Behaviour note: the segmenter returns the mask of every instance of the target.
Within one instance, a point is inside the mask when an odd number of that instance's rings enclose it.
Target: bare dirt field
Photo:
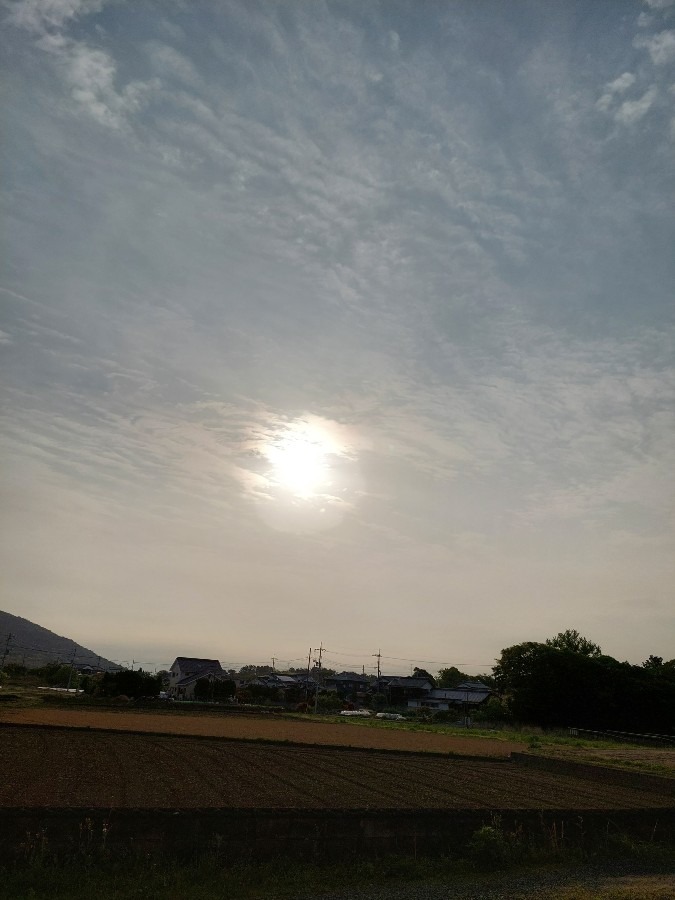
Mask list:
[[[521,744],[497,739],[460,737],[438,733],[410,731],[396,728],[370,727],[352,723],[328,723],[276,718],[230,716],[226,714],[210,715],[157,713],[127,710],[85,710],[28,708],[0,711],[0,723],[59,725],[82,728],[86,727],[198,736],[208,736],[247,740],[273,740],[315,745],[349,746],[363,748],[399,750],[419,752],[435,752],[496,757],[508,757],[511,752],[523,749]]]
[[[606,747],[596,746],[590,747],[546,747],[544,755],[579,762],[598,763],[603,765],[618,766],[625,768],[633,767],[637,770],[647,770],[651,767],[660,774],[675,777],[675,748],[658,748],[625,746],[621,747]]]
[[[0,780],[0,806],[38,806],[180,808],[222,807],[243,808],[365,808],[532,809],[558,808],[595,809],[663,808],[672,805],[672,798],[631,788],[598,783],[594,780],[523,769],[503,760],[384,753],[316,747],[274,745],[151,734],[5,726],[0,729],[0,769],[6,776]]]

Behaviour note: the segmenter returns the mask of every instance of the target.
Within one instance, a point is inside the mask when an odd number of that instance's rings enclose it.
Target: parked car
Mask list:
[[[394,713],[381,712],[376,714],[376,717],[380,719],[399,721],[405,721],[406,717],[400,714]]]
[[[369,717],[373,714],[369,710],[361,709],[359,710],[344,710],[340,711],[339,715],[343,716],[354,717]]]

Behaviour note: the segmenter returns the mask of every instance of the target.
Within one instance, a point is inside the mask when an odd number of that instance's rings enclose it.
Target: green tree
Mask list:
[[[66,687],[70,679],[71,683],[71,687],[76,687],[77,678],[74,672],[71,678],[71,666],[59,663],[50,663],[35,671],[49,686],[56,687]]]
[[[544,726],[563,725],[574,725],[599,728],[604,727],[605,715],[600,715],[604,685],[604,671],[587,656],[547,644],[525,642],[503,650],[494,671],[500,690],[506,699],[508,707],[516,720]]]
[[[268,703],[278,702],[280,698],[280,693],[277,688],[264,685],[249,683],[246,689],[252,702],[261,704]]]
[[[650,655],[642,664],[643,668],[649,669],[660,668],[663,664],[663,658],[658,656]]]
[[[500,698],[493,696],[488,699],[485,703],[481,704],[471,716],[478,722],[503,723],[511,721],[513,717],[507,704]]]
[[[100,682],[99,687],[100,694],[104,696],[112,696],[123,695],[135,698],[145,696],[156,697],[161,689],[161,677],[145,672],[141,669],[137,670],[129,670],[125,669],[112,672],[105,672]]]
[[[668,734],[674,732],[675,681],[661,671],[667,666],[648,668],[623,663],[605,655],[590,655],[535,642],[527,642],[504,649],[493,671],[509,710],[516,720],[544,726],[576,726],[589,729],[661,733]]]
[[[386,694],[382,693],[375,693],[370,696],[370,706],[377,710],[382,710],[387,704],[387,698]]]
[[[230,679],[215,679],[213,686],[213,699],[220,702],[228,700],[232,698],[236,695],[236,683]]]
[[[194,699],[201,702],[205,702],[211,699],[212,684],[210,679],[206,677],[198,679],[195,684],[194,691]]]
[[[413,672],[413,677],[420,678],[425,678],[431,683],[433,687],[436,687],[436,679],[425,669],[417,667],[414,667]]]
[[[340,710],[345,705],[343,701],[336,692],[325,692],[319,694],[317,700],[317,706],[319,710],[328,711]]]
[[[553,638],[545,640],[546,645],[561,650],[565,650],[585,656],[592,657],[599,657],[602,653],[600,646],[582,636],[576,629],[569,629],[564,632],[560,632]]]
[[[438,674],[437,684],[439,688],[450,689],[455,687],[459,684],[469,679],[469,676],[465,673],[460,671],[457,667],[451,666],[451,667],[441,669]]]

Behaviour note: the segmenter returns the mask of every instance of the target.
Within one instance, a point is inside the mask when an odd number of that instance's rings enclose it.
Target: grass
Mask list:
[[[672,900],[675,893],[675,885],[672,876],[642,876],[626,876],[619,878],[605,879],[592,887],[588,887],[582,884],[572,884],[559,889],[555,893],[544,895],[545,900]]]
[[[591,861],[634,860],[648,874],[623,876],[619,879],[599,876],[596,869],[589,871],[579,851],[544,848],[529,856],[513,845],[513,836],[501,834],[498,823],[489,835],[482,828],[463,850],[462,858],[416,858],[402,855],[373,858],[352,858],[344,862],[305,862],[282,859],[271,862],[225,864],[207,853],[198,861],[182,865],[155,858],[139,858],[118,860],[92,859],[84,855],[59,865],[37,854],[17,865],[0,867],[0,899],[7,900],[153,900],[158,897],[197,900],[224,898],[231,900],[284,900],[319,897],[329,891],[383,887],[412,883],[489,891],[491,886],[503,889],[505,880],[522,878],[543,884],[536,894],[544,900],[662,900],[673,897],[673,873],[675,869],[675,849],[635,842],[623,835],[597,850]],[[485,860],[485,851],[496,841],[505,842],[500,851],[500,866],[491,865],[494,859]],[[551,881],[560,887],[547,888]]]
[[[593,764],[601,765],[607,767],[620,768],[647,774],[652,774],[671,778],[675,777],[675,770],[671,767],[657,763],[653,763],[645,760],[640,760],[624,759],[590,754],[583,758],[583,762]]]

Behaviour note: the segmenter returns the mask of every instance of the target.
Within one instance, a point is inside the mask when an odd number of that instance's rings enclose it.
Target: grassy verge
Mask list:
[[[554,893],[545,895],[545,900],[672,900],[675,890],[675,885],[672,876],[642,876],[627,876],[616,878],[607,878],[591,887],[578,883],[559,888]]]
[[[572,856],[554,861],[515,864],[507,869],[484,871],[469,860],[415,860],[410,857],[391,857],[370,861],[349,860],[339,866],[278,860],[273,863],[224,866],[209,858],[190,865],[148,861],[113,863],[74,862],[66,865],[35,865],[19,869],[1,869],[0,898],[8,900],[153,900],[160,897],[205,900],[224,897],[229,900],[282,900],[318,898],[325,894],[358,889],[367,893],[369,889],[406,884],[440,885],[458,891],[503,887],[511,881],[541,882],[536,895],[551,900],[597,900],[601,898],[659,900],[673,897],[673,868],[659,866],[648,874],[598,879],[593,869],[592,887],[588,886],[588,867]],[[550,881],[558,882],[558,887],[549,887]]]
[[[632,839],[627,834],[615,833],[588,847],[561,846],[558,841],[533,841],[521,833],[504,831],[498,817],[491,825],[480,828],[452,856],[430,858],[401,855],[372,858],[351,857],[343,862],[308,862],[283,858],[268,862],[224,863],[217,853],[205,852],[200,858],[183,864],[156,856],[128,856],[112,858],[83,852],[68,860],[58,860],[45,853],[38,843],[12,865],[0,865],[0,898],[8,900],[132,900],[163,897],[171,898],[253,900],[316,898],[322,895],[357,888],[367,894],[370,887],[377,887],[379,894],[390,885],[409,883],[450,887],[461,897],[463,889],[483,890],[525,880],[539,885],[536,895],[549,900],[588,900],[608,897],[654,900],[673,896],[673,874],[675,870],[675,847]],[[606,879],[606,894],[601,873],[614,869],[622,871],[624,880]],[[637,870],[644,893],[636,893],[636,876],[629,873]],[[522,896],[507,890],[504,896]]]

